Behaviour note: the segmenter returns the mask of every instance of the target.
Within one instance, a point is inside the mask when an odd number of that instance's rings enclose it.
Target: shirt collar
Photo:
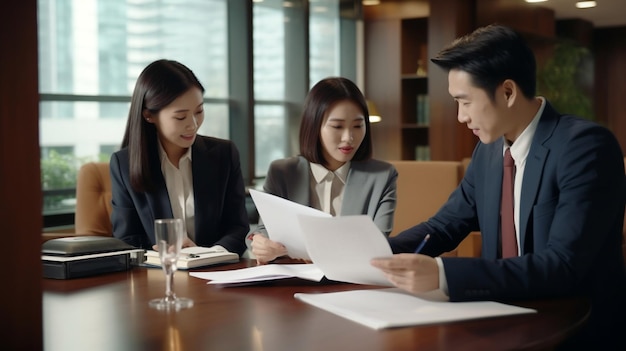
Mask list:
[[[542,97],[537,97],[541,101],[541,105],[533,119],[520,135],[517,139],[513,145],[509,145],[504,137],[503,138],[504,142],[503,145],[503,155],[506,150],[509,146],[511,149],[511,154],[514,160],[519,160],[526,157],[529,151],[531,143],[541,116],[542,115],[546,105],[546,100]]]
[[[157,137],[158,148],[160,160],[162,164],[163,164],[165,160],[167,162],[171,164],[163,147],[159,139]],[[189,147],[186,152],[182,155],[179,161],[189,160],[190,162],[192,159],[192,153],[191,151],[192,147]]]
[[[329,173],[332,173],[341,180],[343,184],[345,184],[350,167],[350,162],[347,162],[335,171],[333,172],[329,170],[322,165],[310,162],[311,170],[316,183],[320,183],[326,178]]]

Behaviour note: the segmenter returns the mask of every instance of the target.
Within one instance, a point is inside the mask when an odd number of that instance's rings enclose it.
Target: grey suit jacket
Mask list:
[[[220,245],[232,252],[242,254],[246,249],[244,240],[249,228],[247,213],[245,207],[245,192],[237,147],[230,141],[198,135],[192,147],[192,167],[195,214],[196,244],[200,246]],[[155,243],[153,223],[156,218],[172,218],[172,211],[166,186],[158,157],[152,164],[152,170],[158,190],[150,193],[138,193],[130,186],[128,149],[125,148],[113,154],[110,163],[112,187],[112,223],[114,236],[136,247],[149,248]]]
[[[364,161],[352,161],[346,182],[341,210],[341,215],[369,215],[381,231],[388,236],[393,227],[393,219],[396,203],[396,183],[398,174],[394,167],[386,162],[371,159]],[[309,163],[302,155],[289,158],[276,160],[270,166],[264,186],[264,191],[306,206],[310,206],[310,182],[311,172]],[[257,232],[267,234],[261,218]]]

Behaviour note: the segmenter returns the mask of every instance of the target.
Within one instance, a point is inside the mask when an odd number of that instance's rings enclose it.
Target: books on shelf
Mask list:
[[[418,94],[416,98],[417,106],[416,105],[417,125],[429,125],[429,103],[427,94]]]
[[[425,161],[430,160],[430,149],[428,145],[417,145],[415,148],[415,160],[420,161]]]
[[[211,249],[211,248],[195,246],[196,247],[187,247],[182,249],[177,264],[177,268],[183,270],[218,264],[239,262],[239,255],[235,253],[224,250]],[[156,266],[160,267],[161,263],[158,252],[151,250],[147,250],[145,254],[145,260],[144,264],[152,266]]]

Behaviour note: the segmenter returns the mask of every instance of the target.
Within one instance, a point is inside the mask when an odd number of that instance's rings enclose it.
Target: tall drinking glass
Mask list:
[[[148,304],[152,307],[161,310],[179,310],[185,308],[193,307],[193,300],[176,296],[173,290],[173,280],[174,274],[177,269],[177,262],[182,246],[184,236],[182,219],[156,219],[154,225],[154,229],[156,242],[162,267],[166,277],[166,284],[165,297],[151,300]]]

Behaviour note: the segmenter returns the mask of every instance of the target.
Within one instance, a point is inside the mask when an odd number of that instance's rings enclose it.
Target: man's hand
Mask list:
[[[254,235],[252,238],[251,248],[253,253],[257,260],[257,264],[261,265],[273,260],[281,256],[287,255],[287,250],[285,246],[277,242],[275,242],[262,235]]]
[[[381,269],[389,281],[397,287],[415,294],[424,292],[434,290],[439,288],[439,274],[437,262],[434,258],[425,255],[417,254],[396,254],[389,258],[377,258],[372,260],[371,263],[374,267]]]

